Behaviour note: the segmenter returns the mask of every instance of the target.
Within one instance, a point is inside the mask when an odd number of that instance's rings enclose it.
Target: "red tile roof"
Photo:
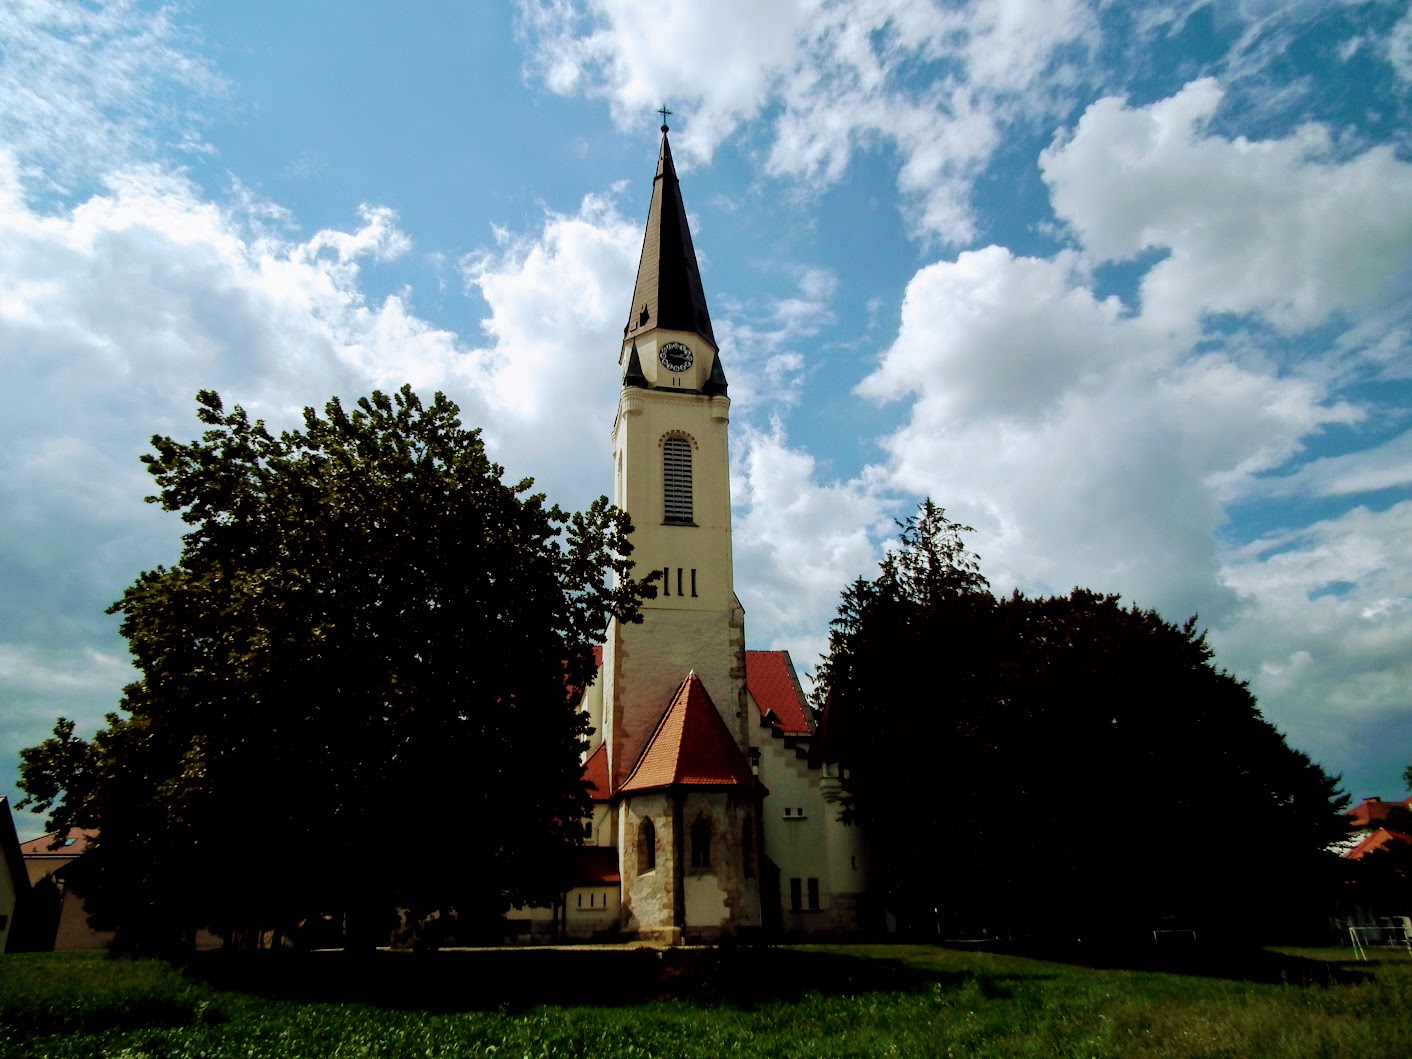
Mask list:
[[[758,705],[763,719],[773,712],[771,724],[783,734],[805,736],[812,734],[813,729],[788,651],[746,651],[746,679],[748,690]]]
[[[604,802],[610,800],[611,786],[607,760],[606,743],[600,743],[584,762],[583,777],[588,786],[588,793],[591,800],[597,802]]]
[[[1370,827],[1386,819],[1389,811],[1395,808],[1412,808],[1412,797],[1400,802],[1385,802],[1378,798],[1365,798],[1361,803],[1345,814],[1349,819],[1353,828],[1358,829]]]
[[[1365,836],[1352,848],[1343,854],[1346,859],[1358,860],[1370,853],[1398,843],[1412,843],[1412,836],[1385,828],[1379,828]]]
[[[55,848],[50,848],[57,833],[51,833],[20,844],[20,850],[24,857],[75,857],[86,849],[91,839],[97,836],[97,830],[87,830],[75,827],[71,828],[64,840]]]
[[[584,886],[617,884],[621,882],[619,867],[617,846],[602,847],[584,846],[574,850],[573,881],[574,886]]]
[[[632,773],[621,789],[626,792],[673,786],[752,786],[755,781],[749,765],[711,700],[700,678],[692,670],[680,686]]]

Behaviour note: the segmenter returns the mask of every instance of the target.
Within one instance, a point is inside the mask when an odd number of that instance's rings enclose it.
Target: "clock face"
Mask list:
[[[659,360],[662,365],[672,372],[683,372],[692,366],[694,359],[693,353],[689,347],[679,342],[670,342],[663,345],[659,351]]]

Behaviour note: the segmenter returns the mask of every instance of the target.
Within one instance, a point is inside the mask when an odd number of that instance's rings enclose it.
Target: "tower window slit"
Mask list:
[[[679,596],[683,595],[682,585],[683,581],[683,572],[682,568],[677,568],[676,575],[677,573],[677,595]]]
[[[671,596],[670,583],[670,567],[663,567],[663,591],[665,596]]]
[[[690,525],[693,521],[692,457],[690,442],[685,438],[677,436],[665,438],[663,449],[664,522]]]
[[[696,570],[694,567],[690,572],[691,596],[693,597],[697,597]]]

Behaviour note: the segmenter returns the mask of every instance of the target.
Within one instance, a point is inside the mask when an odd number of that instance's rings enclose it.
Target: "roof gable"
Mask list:
[[[761,716],[783,735],[811,736],[813,729],[788,651],[748,651],[746,655],[746,681],[748,690],[757,703]]]
[[[681,684],[637,764],[620,790],[628,792],[675,786],[752,786],[755,781],[749,765],[721,717],[699,677],[692,670]]]

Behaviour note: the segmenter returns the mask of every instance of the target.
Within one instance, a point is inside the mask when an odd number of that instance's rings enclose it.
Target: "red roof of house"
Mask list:
[[[591,800],[597,802],[609,801],[611,791],[611,785],[606,752],[606,743],[600,743],[584,762],[583,777],[588,786],[588,793]]]
[[[1412,797],[1400,802],[1387,802],[1375,797],[1366,798],[1358,805],[1345,814],[1354,829],[1371,827],[1385,819],[1389,811],[1395,808],[1412,808]]]
[[[1358,860],[1370,853],[1398,843],[1412,843],[1412,836],[1385,828],[1380,828],[1365,836],[1354,846],[1343,855],[1347,859]]]
[[[20,844],[20,850],[24,857],[75,857],[86,849],[91,839],[97,836],[97,830],[88,830],[72,827],[57,848],[51,848],[57,833],[51,833]]]
[[[746,676],[747,688],[759,707],[763,719],[773,713],[770,723],[783,734],[805,736],[813,734],[813,729],[788,651],[746,651]]]
[[[692,670],[683,681],[634,769],[621,789],[625,792],[680,785],[701,786],[751,786],[755,781],[749,765],[711,700],[701,679]]]
[[[616,847],[582,846],[574,850],[573,879],[573,886],[583,886],[617,884],[621,882],[618,858],[618,851]]]

